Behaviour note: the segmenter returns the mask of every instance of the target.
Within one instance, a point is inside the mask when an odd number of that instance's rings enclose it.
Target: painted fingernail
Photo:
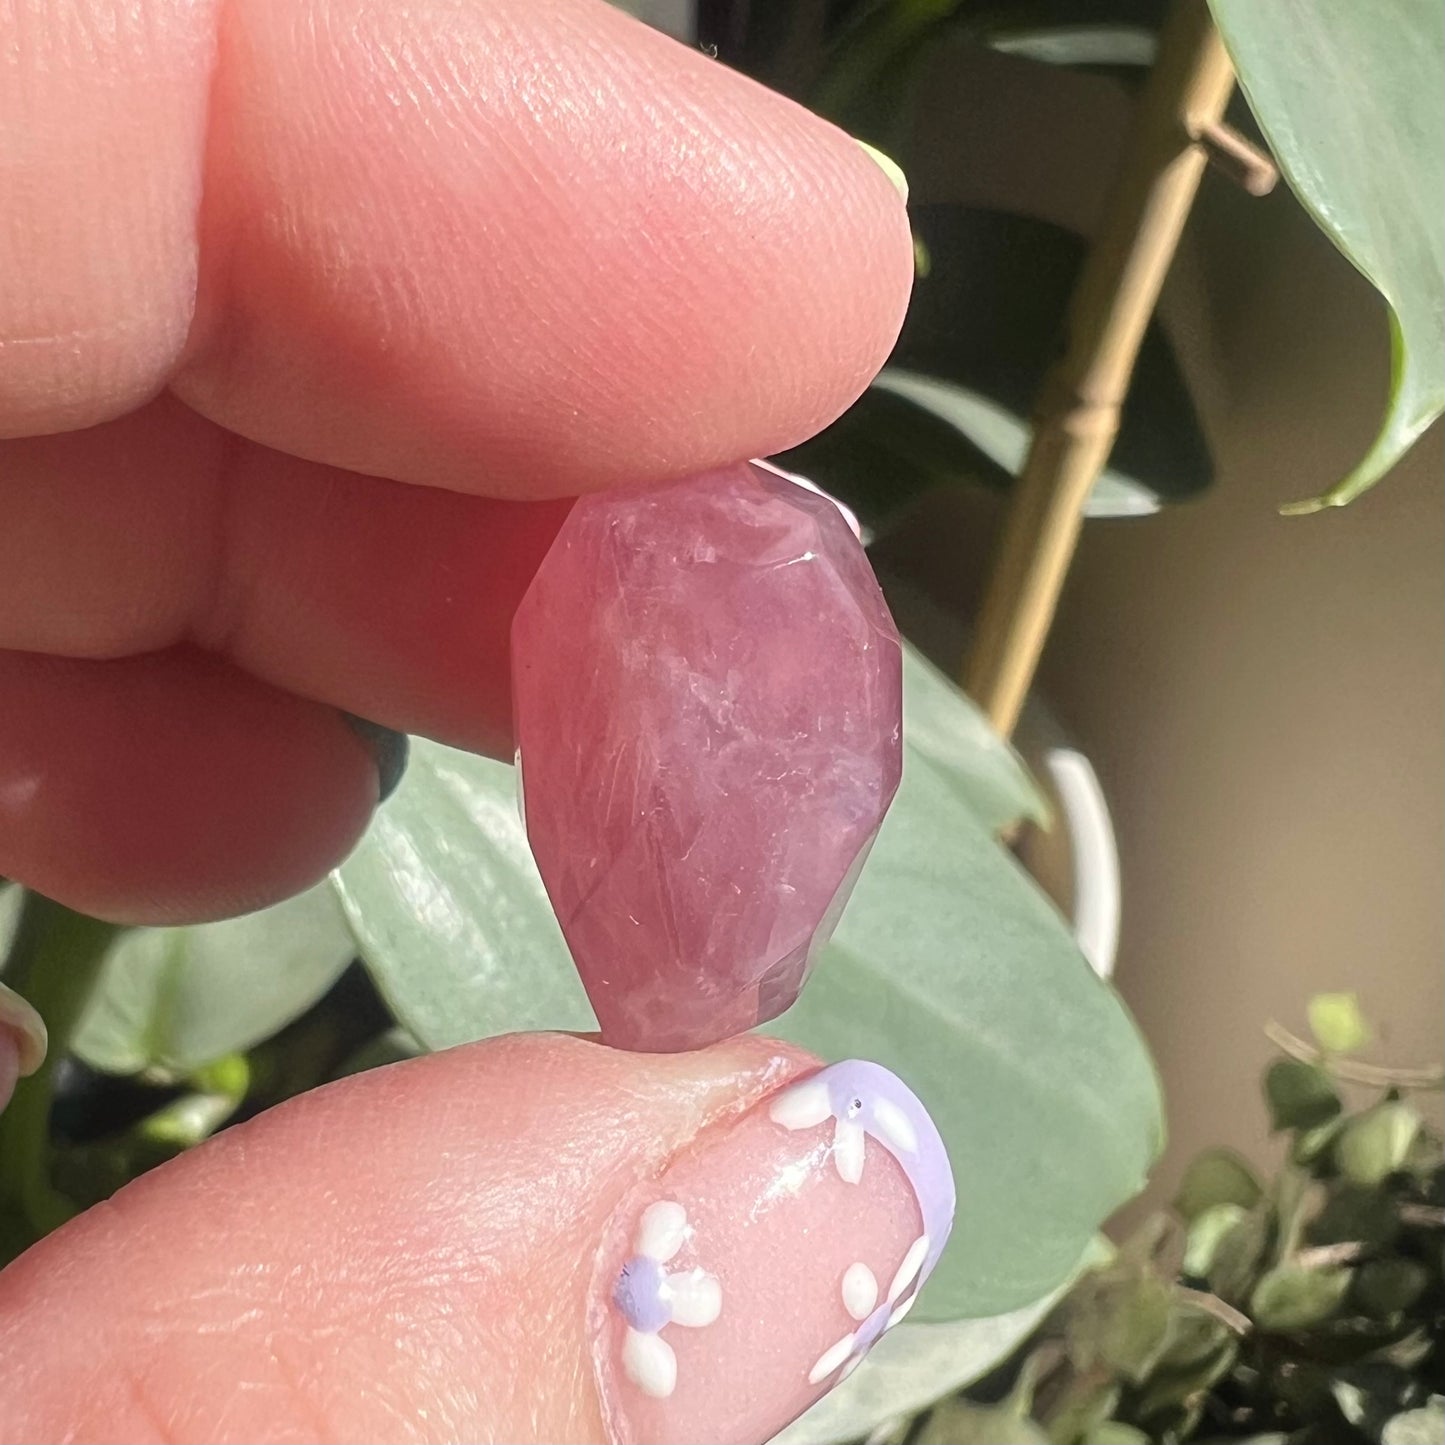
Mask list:
[[[378,804],[385,801],[397,788],[405,772],[409,756],[409,738],[405,733],[401,733],[353,714],[342,712],[345,721],[370,749],[375,760],[378,774]]]
[[[904,171],[890,156],[870,144],[855,137],[856,142],[885,173],[906,204],[909,197],[909,185]]]
[[[850,1372],[884,1331],[907,1314],[944,1248],[954,1215],[955,1185],[939,1133],[920,1101],[893,1073],[874,1063],[848,1060],[795,1082],[739,1118],[712,1128],[625,1202],[602,1246],[593,1312],[596,1376],[611,1437],[618,1442],[741,1442],[767,1439]]]

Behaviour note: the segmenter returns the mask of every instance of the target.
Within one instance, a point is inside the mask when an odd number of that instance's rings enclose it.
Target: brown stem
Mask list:
[[[1206,154],[1193,138],[1220,119],[1234,85],[1233,70],[1203,0],[1175,0],[1161,38],[1158,59],[1143,91],[1129,145],[1102,223],[1071,299],[1064,355],[1043,386],[1036,410],[1032,442],[1016,485],[981,613],[977,639],[965,671],[966,686],[1004,736],[1012,731],[1030,686],[1077,540],[1084,504],[1112,449],[1137,353],[1200,182]]]
[[[1300,1061],[1315,1064],[1327,1062],[1330,1072],[1339,1079],[1372,1087],[1420,1090],[1434,1090],[1445,1086],[1445,1068],[1435,1066],[1420,1068],[1398,1068],[1339,1058],[1327,1058],[1323,1052],[1272,1020],[1263,1027],[1266,1037],[1287,1055]]]
[[[1174,1290],[1176,1298],[1191,1307],[1209,1315],[1241,1337],[1250,1333],[1253,1327],[1250,1318],[1214,1294],[1176,1284]]]
[[[1279,182],[1279,171],[1271,157],[1231,126],[1221,120],[1201,125],[1194,133],[1194,138],[1203,148],[1209,163],[1251,195],[1261,197],[1269,194]]]
[[[1360,1242],[1350,1241],[1312,1247],[1296,1251],[1291,1260],[1292,1264],[1305,1269],[1322,1269],[1335,1268],[1356,1263],[1362,1258],[1365,1252],[1365,1245]]]
[[[1412,1202],[1401,1203],[1398,1211],[1401,1222],[1411,1227],[1437,1229],[1445,1229],[1445,1208]]]

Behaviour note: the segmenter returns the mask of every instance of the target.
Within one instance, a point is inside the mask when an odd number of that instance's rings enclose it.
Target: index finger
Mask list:
[[[793,445],[844,409],[883,361],[906,305],[912,265],[904,207],[884,174],[849,138],[805,111],[595,0],[432,0],[400,7],[362,0],[86,1],[78,9],[21,3],[12,48],[21,81],[0,93],[0,129],[25,135],[0,232],[0,435],[77,428],[124,412],[168,382],[204,415],[269,446],[366,473],[509,497],[555,495],[694,470]]]

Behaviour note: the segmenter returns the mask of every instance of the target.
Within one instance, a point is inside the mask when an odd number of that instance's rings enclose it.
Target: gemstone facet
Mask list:
[[[861,546],[833,502],[757,464],[742,464],[670,484],[583,498],[575,505],[523,600],[513,624],[513,690],[527,833],[540,873],[608,1044],[657,1052],[696,1047],[750,1028],[788,1008],[835,925],[898,784],[901,766],[901,651],[897,632]]]

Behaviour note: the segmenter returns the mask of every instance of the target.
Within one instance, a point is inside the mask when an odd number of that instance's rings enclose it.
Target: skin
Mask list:
[[[364,830],[378,790],[372,759],[337,709],[483,751],[508,751],[507,623],[572,495],[782,450],[828,423],[864,388],[896,337],[912,276],[907,216],[890,180],[846,135],[594,0],[71,0],[0,0],[0,872],[96,915],[143,923],[219,917],[281,899],[324,875]],[[755,1039],[684,1057],[623,1056],[571,1039],[494,1040],[317,1091],[159,1170],[46,1240],[0,1276],[0,1439],[597,1439],[606,1430],[578,1322],[602,1206],[718,1116],[736,1112],[806,1062]]]

